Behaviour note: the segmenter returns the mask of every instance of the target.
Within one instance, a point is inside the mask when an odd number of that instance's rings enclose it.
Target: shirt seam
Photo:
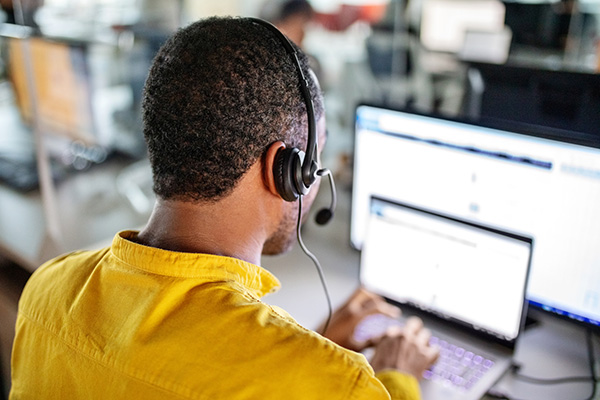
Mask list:
[[[145,268],[140,265],[131,263],[118,255],[110,246],[106,255],[114,257],[121,266],[141,271],[148,274],[181,279],[200,279],[212,282],[234,282],[245,287],[243,288],[254,290],[265,295],[272,292],[280,287],[280,283],[270,272],[259,266],[254,265],[241,260],[230,257],[205,254],[201,254],[201,256],[210,258],[216,260],[223,258],[233,262],[237,266],[241,267],[246,263],[256,268],[267,279],[266,283],[261,283],[261,287],[257,288],[245,281],[245,278],[239,272],[226,270],[228,275],[237,275],[238,279],[231,277],[225,276],[226,274],[217,275],[213,274],[187,274],[182,271],[169,271],[169,273],[157,271]],[[267,290],[264,289],[266,286]]]
[[[117,233],[119,239],[126,242],[126,244],[118,244],[118,249],[116,249],[114,243],[110,246],[107,247],[110,254],[126,265],[149,273],[160,275],[164,275],[159,272],[143,268],[136,264],[133,264],[121,257],[123,252],[128,252],[124,247],[129,247],[129,244],[136,246],[140,246],[145,248],[176,255],[180,257],[186,257],[201,256],[212,261],[223,259],[225,259],[241,267],[248,265],[259,270],[264,273],[271,274],[270,279],[274,278],[271,273],[260,266],[234,257],[229,256],[204,253],[197,253],[174,251],[170,250],[158,249],[131,241],[132,240],[120,236],[122,232]],[[187,278],[204,277],[204,275],[200,276],[194,275],[177,275],[178,277]],[[169,274],[165,276],[173,276]]]
[[[169,271],[169,273],[163,273],[155,270],[149,269],[137,264],[132,263],[126,260],[115,252],[112,248],[109,248],[109,255],[112,256],[123,266],[135,269],[149,274],[170,277],[189,279],[215,279],[217,276],[213,276],[204,274],[186,274],[182,272],[175,272]],[[232,258],[228,258],[236,262],[239,261]],[[211,256],[209,255],[201,254],[204,256]],[[221,275],[220,279],[224,279]]]
[[[344,397],[345,398],[349,400],[356,399],[356,395],[358,391],[358,386],[362,372],[361,368],[357,368],[356,376],[354,378],[354,383],[348,390]]]

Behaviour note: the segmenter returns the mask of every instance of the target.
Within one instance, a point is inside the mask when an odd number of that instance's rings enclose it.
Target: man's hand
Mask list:
[[[403,328],[390,328],[386,334],[375,347],[375,353],[371,361],[371,364],[375,372],[387,369],[394,369],[414,376],[420,380],[424,371],[438,359],[439,355],[439,349],[429,346],[429,342],[431,335],[430,331],[423,327],[423,323],[419,318],[411,317]]]
[[[338,344],[351,350],[360,351],[374,344],[371,342],[361,343],[357,343],[353,338],[354,331],[359,322],[366,316],[374,314],[383,314],[393,318],[398,318],[400,315],[400,309],[388,303],[381,297],[371,293],[360,287],[348,300],[346,303],[333,313],[330,324],[326,332],[322,332],[322,328],[318,330],[326,337]]]

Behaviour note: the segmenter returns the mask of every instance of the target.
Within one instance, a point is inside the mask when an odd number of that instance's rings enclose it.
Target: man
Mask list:
[[[313,19],[314,13],[312,6],[307,0],[267,0],[263,5],[259,17],[270,22],[276,26],[291,40],[296,44],[302,48],[306,27]]]
[[[260,298],[279,287],[275,277],[259,266],[261,254],[275,254],[288,250],[294,241],[298,201],[283,201],[277,187],[274,166],[278,153],[289,147],[305,148],[307,137],[307,109],[299,92],[297,68],[274,33],[249,19],[210,18],[178,31],[159,52],[150,71],[144,92],[144,130],[152,166],[157,203],[147,226],[140,232],[127,231],[116,234],[111,248],[70,254],[44,264],[29,281],[21,300],[13,356],[11,399],[336,399],[410,399],[418,397],[417,377],[436,358],[436,351],[427,346],[428,333],[418,320],[411,320],[403,332],[392,332],[377,342],[371,368],[363,356],[298,325],[285,311],[261,302]],[[352,329],[364,315],[377,312],[394,313],[382,300],[361,290],[334,316],[326,335],[355,351],[366,345],[352,342]],[[325,139],[322,95],[307,66],[306,57],[298,53],[314,103],[320,145]],[[316,193],[317,183],[303,199],[306,213]]]

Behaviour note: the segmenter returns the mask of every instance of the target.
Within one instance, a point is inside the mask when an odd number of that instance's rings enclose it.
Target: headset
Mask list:
[[[270,30],[283,45],[295,64],[299,77],[301,94],[306,105],[308,125],[308,136],[306,153],[296,148],[287,148],[278,150],[275,157],[273,171],[276,189],[279,195],[287,202],[299,201],[298,214],[296,229],[298,242],[302,250],[314,263],[319,275],[325,294],[328,306],[328,316],[323,329],[323,335],[327,331],[332,317],[332,304],[321,266],[317,258],[307,249],[302,240],[301,232],[302,206],[302,197],[308,193],[311,186],[316,180],[317,176],[328,175],[330,184],[332,201],[329,207],[321,209],[316,216],[316,222],[320,225],[324,225],[332,218],[336,205],[336,194],[334,181],[331,171],[327,169],[320,169],[317,160],[317,140],[316,123],[314,113],[314,107],[308,84],[301,67],[296,50],[287,37],[269,22],[255,18],[248,18],[249,20]]]
[[[307,194],[318,176],[328,175],[332,193],[332,201],[329,207],[319,211],[316,216],[316,222],[321,225],[326,224],[332,218],[336,204],[336,198],[335,187],[331,171],[325,168],[320,169],[317,160],[317,134],[313,103],[308,83],[301,67],[296,50],[287,37],[277,28],[272,24],[264,20],[256,18],[247,19],[270,30],[281,43],[292,60],[298,73],[300,91],[306,106],[308,130],[306,153],[295,147],[282,149],[278,151],[275,157],[273,171],[276,189],[279,195],[286,201],[292,202]]]

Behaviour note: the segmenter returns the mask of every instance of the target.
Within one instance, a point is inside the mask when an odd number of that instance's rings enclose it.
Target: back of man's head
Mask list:
[[[229,194],[246,171],[260,158],[271,143],[281,139],[287,145],[304,149],[307,137],[306,108],[299,89],[299,79],[295,65],[278,38],[264,27],[248,19],[238,18],[210,18],[192,24],[180,30],[168,40],[158,53],[150,70],[144,91],[143,112],[144,130],[154,177],[154,191],[160,198],[187,201],[217,201]],[[305,55],[297,50],[313,99],[317,120],[323,113],[323,99],[317,84],[311,77]]]

